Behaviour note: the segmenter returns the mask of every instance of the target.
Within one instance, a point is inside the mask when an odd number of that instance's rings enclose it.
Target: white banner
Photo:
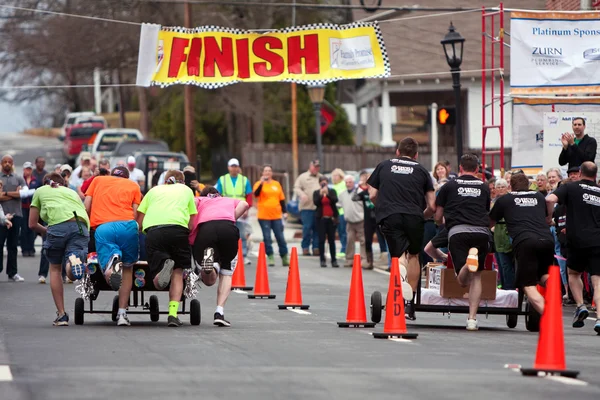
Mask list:
[[[546,93],[557,94],[582,93],[600,93],[600,12],[570,13],[550,12],[544,13],[512,12],[511,17],[511,28],[510,72],[511,93],[516,94]]]
[[[543,116],[544,137],[543,154],[543,168],[546,170],[552,167],[559,167],[558,159],[562,149],[561,136],[565,133],[573,133],[572,126],[572,118],[581,117],[586,121],[586,126],[585,133],[592,137],[596,138],[597,141],[600,140],[600,112],[579,113],[571,112],[545,112]],[[567,176],[567,171],[568,165],[560,166],[563,176]],[[597,153],[595,162],[600,161],[599,155]]]
[[[552,162],[552,156],[548,155],[548,162],[544,162],[544,114],[554,112],[567,112],[570,116],[589,115],[593,113],[600,113],[600,102],[596,99],[577,98],[552,100],[548,99],[530,99],[516,96],[513,100],[513,122],[512,155],[511,164],[512,168],[520,168],[531,174],[535,173],[548,165],[552,167],[558,167],[558,153]],[[593,124],[586,127],[586,132],[600,141],[600,124]]]

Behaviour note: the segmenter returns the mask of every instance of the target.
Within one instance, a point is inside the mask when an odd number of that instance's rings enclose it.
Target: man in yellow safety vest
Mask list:
[[[237,158],[233,158],[228,161],[228,169],[229,173],[224,175],[219,178],[215,186],[215,187],[223,197],[227,197],[236,199],[247,202],[251,208],[252,204],[252,189],[251,184],[247,177],[240,174],[240,164]],[[243,255],[246,259],[248,249],[246,241],[245,226],[247,223],[247,214],[236,220],[236,225],[240,231],[240,235],[242,242]]]

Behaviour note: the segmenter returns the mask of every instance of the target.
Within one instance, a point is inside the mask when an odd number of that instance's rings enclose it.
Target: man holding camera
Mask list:
[[[316,219],[316,224],[319,241],[319,254],[321,267],[326,267],[326,261],[324,252],[326,239],[328,240],[333,269],[339,267],[336,259],[335,238],[335,234],[339,216],[338,210],[336,205],[338,201],[336,190],[328,188],[328,179],[324,176],[320,176],[319,181],[320,189],[313,191],[313,201],[316,207],[315,215]]]

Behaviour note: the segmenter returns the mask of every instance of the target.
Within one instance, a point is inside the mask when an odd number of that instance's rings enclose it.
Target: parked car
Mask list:
[[[90,115],[86,115],[84,116],[80,116],[76,118],[74,124],[82,123],[87,122],[96,122],[103,123],[107,128],[108,126],[106,119],[102,116],[94,115],[88,116]]]
[[[65,138],[63,144],[63,154],[69,163],[73,163],[78,157],[82,150],[82,147],[87,144],[91,137],[95,135],[104,128],[104,124],[96,122],[86,123],[72,125],[67,129]]]
[[[82,151],[88,151],[98,160],[102,158],[110,158],[118,143],[124,140],[131,140],[136,141],[143,140],[143,136],[139,130],[135,129],[113,128],[99,130],[91,142],[86,148],[82,149]],[[76,163],[78,166],[80,161],[77,157]]]
[[[65,115],[65,119],[59,136],[58,139],[62,141],[66,138],[66,130],[72,125],[73,125],[78,117],[88,117],[93,116],[96,114],[93,112],[70,112]]]
[[[169,147],[166,142],[158,140],[143,140],[139,141],[122,141],[118,143],[110,158],[111,165],[114,166],[119,159],[126,159],[127,156],[147,152],[169,152]]]

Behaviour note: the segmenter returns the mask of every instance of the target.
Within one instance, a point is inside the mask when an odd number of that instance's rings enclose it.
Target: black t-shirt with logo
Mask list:
[[[415,160],[407,157],[401,157],[394,159],[386,160],[378,164],[369,178],[367,183],[378,191],[375,207],[377,224],[388,216],[396,214],[422,215],[426,207],[425,194],[429,191],[434,191],[432,179],[428,171]]]
[[[583,178],[582,180],[562,185],[552,193],[557,196],[560,204],[566,205],[566,225],[567,241],[569,248],[573,249],[594,247],[599,245],[600,241],[600,187],[594,182]]]
[[[499,221],[504,217],[509,235],[513,240],[513,246],[517,246],[521,242],[526,239],[545,239],[553,241],[549,226],[546,221],[547,211],[545,199],[544,195],[537,191],[524,191],[520,192],[511,192],[504,195],[497,199],[490,213],[490,220]]]
[[[448,230],[457,225],[467,225],[479,227],[489,227],[489,221],[488,212],[490,208],[490,193],[488,184],[471,175],[463,175],[446,183],[439,191],[436,201],[437,205],[444,208],[445,225]]]

